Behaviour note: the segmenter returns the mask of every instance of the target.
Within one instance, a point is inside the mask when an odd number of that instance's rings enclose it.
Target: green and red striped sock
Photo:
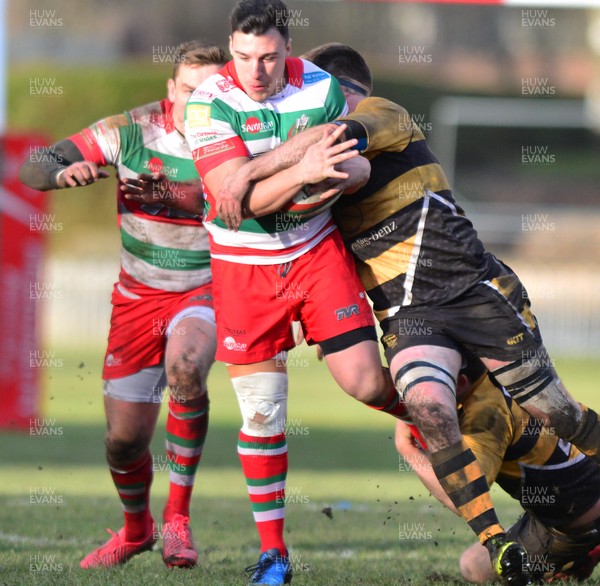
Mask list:
[[[285,512],[285,487],[288,464],[288,452],[285,434],[268,437],[249,436],[240,430],[238,442],[238,453],[246,480],[254,518],[261,542],[261,552],[276,547],[283,555],[286,551],[283,535]]]
[[[121,501],[125,519],[125,540],[135,542],[140,541],[147,536],[151,523],[151,517],[149,505],[150,488],[153,477],[151,454],[148,450],[139,460],[127,466],[118,468],[109,465],[111,475]]]
[[[197,468],[200,461],[207,432],[209,415],[209,401],[206,393],[200,399],[186,402],[177,402],[171,398],[169,402],[169,412],[166,425],[167,436],[166,447],[169,469],[170,481],[169,494],[163,515],[164,521],[168,521],[176,514],[189,516],[190,504]]]

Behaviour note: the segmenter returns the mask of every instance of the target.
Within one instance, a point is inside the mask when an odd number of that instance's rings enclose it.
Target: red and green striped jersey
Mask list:
[[[125,199],[118,188],[118,218],[122,243],[120,257],[123,278],[130,277],[152,288],[174,292],[186,291],[208,283],[211,279],[208,234],[200,219],[180,212],[161,204],[145,204]],[[120,183],[127,178],[134,178],[141,173],[162,172],[168,178],[169,191],[176,195],[179,183],[181,189],[189,188],[188,183],[200,182],[187,141],[174,127],[171,102],[166,99],[136,108],[122,114],[105,118],[69,138],[79,149],[85,158],[101,166],[114,165]]]
[[[192,95],[187,105],[185,119],[186,135],[200,176],[231,159],[241,157],[253,158],[274,148],[294,134],[306,128],[331,121],[347,112],[345,99],[336,80],[310,62],[296,58],[287,58],[286,63],[287,83],[283,89],[263,102],[254,101],[245,93],[237,77],[233,62],[229,62],[222,70],[202,83]],[[216,215],[213,195],[205,187],[205,224],[211,236],[211,253],[214,258],[248,264],[275,264],[292,260],[309,250],[335,229],[329,209],[309,219],[298,219],[280,212],[253,219],[243,220],[238,232],[230,231]]]

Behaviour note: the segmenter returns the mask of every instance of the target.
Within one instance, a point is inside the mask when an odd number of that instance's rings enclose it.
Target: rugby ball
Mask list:
[[[282,211],[291,216],[305,219],[316,215],[324,211],[336,202],[342,194],[342,191],[325,200],[321,200],[321,194],[328,190],[320,184],[313,184],[304,186],[283,209]]]

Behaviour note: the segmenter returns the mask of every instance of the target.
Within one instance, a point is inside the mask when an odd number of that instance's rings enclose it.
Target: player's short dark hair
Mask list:
[[[289,11],[286,5],[280,0],[240,0],[230,14],[231,33],[237,32],[241,32],[245,34],[262,35],[272,28],[276,28],[285,40],[289,41],[289,32],[288,28],[289,16]]]
[[[303,55],[303,57],[329,73],[340,81],[346,80],[352,82],[358,82],[370,94],[372,90],[373,84],[371,71],[363,57],[358,52],[347,45],[339,43],[332,42],[315,47]]]
[[[224,65],[228,60],[226,53],[220,46],[197,39],[184,42],[177,46],[175,64],[173,70],[173,79],[175,79],[180,65],[196,65],[200,66],[207,65]]]

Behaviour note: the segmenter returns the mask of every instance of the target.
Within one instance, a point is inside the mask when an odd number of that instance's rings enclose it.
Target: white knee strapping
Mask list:
[[[237,396],[243,421],[242,431],[250,435],[265,437],[273,436],[284,432],[287,414],[288,380],[287,374],[275,372],[260,372],[233,378],[231,380]]]
[[[426,382],[431,382],[441,384],[445,386],[454,394],[456,394],[456,382],[451,374],[446,367],[430,361],[422,360],[413,360],[405,365],[396,373],[395,380],[395,386],[399,393],[402,400],[404,400],[409,390],[418,384]]]

